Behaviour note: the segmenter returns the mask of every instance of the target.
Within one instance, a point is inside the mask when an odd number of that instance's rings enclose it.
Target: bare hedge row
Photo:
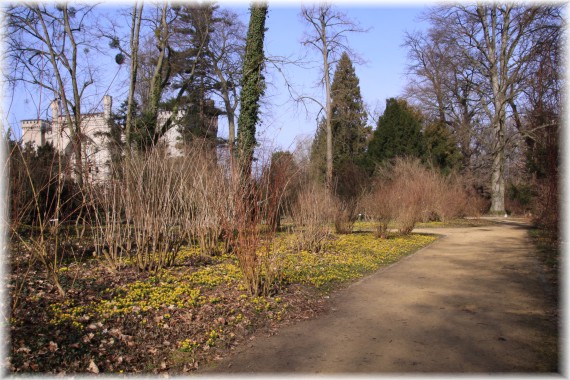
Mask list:
[[[250,292],[254,294],[266,293],[279,274],[278,259],[271,247],[282,217],[292,221],[290,245],[292,252],[306,250],[317,253],[323,250],[333,232],[350,233],[358,214],[375,223],[377,237],[386,237],[388,226],[393,224],[403,234],[410,233],[418,221],[445,220],[479,213],[477,199],[465,190],[458,177],[444,177],[436,171],[427,169],[416,160],[400,159],[378,171],[372,183],[356,192],[357,196],[349,200],[336,197],[308,175],[309,170],[289,161],[264,165],[257,176],[246,179],[233,169],[230,160],[217,160],[211,153],[196,149],[181,157],[169,157],[159,148],[145,152],[130,152],[113,169],[112,175],[103,181],[91,181],[76,191],[73,198],[76,205],[72,212],[63,213],[67,200],[62,192],[65,181],[59,164],[51,167],[39,182],[29,181],[31,198],[11,215],[27,215],[26,223],[13,216],[11,222],[13,232],[35,259],[42,262],[56,286],[64,293],[58,282],[58,266],[75,246],[90,250],[109,270],[116,272],[126,265],[133,265],[141,271],[157,272],[162,268],[173,265],[182,247],[198,245],[202,255],[214,255],[230,251],[236,254]],[[25,236],[19,232],[25,223],[30,224],[29,235]],[[25,170],[11,172],[20,174],[32,172],[24,163]],[[36,196],[46,189],[51,192],[43,197]],[[38,202],[48,202],[50,207],[45,207]]]

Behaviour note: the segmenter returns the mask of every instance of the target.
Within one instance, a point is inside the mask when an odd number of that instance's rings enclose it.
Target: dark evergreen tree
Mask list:
[[[177,10],[178,17],[176,30],[177,42],[181,49],[177,51],[173,66],[173,70],[176,74],[173,88],[186,88],[183,96],[168,101],[163,104],[164,109],[175,109],[171,106],[177,105],[184,110],[184,118],[178,122],[180,132],[184,142],[189,142],[198,139],[207,141],[214,147],[217,136],[217,123],[212,123],[212,116],[216,115],[216,110],[212,101],[208,99],[210,93],[216,84],[214,78],[210,49],[210,39],[215,23],[219,21],[213,16],[217,6],[210,4],[190,4],[180,6]]]
[[[365,155],[368,139],[371,133],[370,128],[366,126],[367,117],[359,87],[359,81],[351,61],[347,53],[343,53],[336,67],[331,88],[332,92],[332,114],[331,123],[333,142],[333,177],[338,189],[339,184],[345,182],[341,172],[346,173],[346,168],[355,165],[359,165]],[[318,127],[311,151],[311,157],[315,171],[319,178],[324,178],[326,161],[326,135],[324,119]],[[349,171],[353,174],[353,168]]]
[[[146,150],[154,145],[156,129],[156,123],[149,114],[142,111],[136,100],[133,101],[130,118],[131,119],[130,144],[131,147],[138,150]],[[123,144],[121,140],[121,136],[123,132],[122,128],[126,125],[128,104],[128,100],[124,100],[121,104],[117,112],[112,113],[109,128],[109,139],[111,146],[112,163],[116,163],[120,158],[121,153],[120,151]]]
[[[319,123],[317,127],[316,133],[311,146],[310,157],[310,162],[311,174],[320,182],[324,182],[326,174],[326,124],[324,118],[322,118]]]
[[[250,9],[250,19],[246,42],[242,81],[241,97],[241,106],[238,121],[238,134],[237,138],[238,154],[239,163],[242,175],[249,177],[251,173],[251,167],[256,140],[255,136],[257,123],[259,118],[259,101],[265,90],[264,76],[262,74],[265,59],[263,50],[265,30],[265,23],[267,12],[267,4],[253,4]]]
[[[391,98],[386,100],[386,108],[382,116],[379,118],[377,126],[369,143],[367,152],[369,165],[375,165],[383,161],[399,157],[415,157],[425,160],[425,155],[426,149],[424,137],[421,130],[421,116],[418,111],[409,106],[406,101],[402,99]]]
[[[370,130],[366,125],[367,117],[360,92],[359,81],[351,61],[346,51],[342,55],[336,67],[332,84],[332,117],[331,121],[333,137],[333,175],[336,168],[347,161],[356,162],[364,155]]]
[[[431,166],[437,168],[444,174],[448,174],[460,166],[462,157],[454,137],[449,130],[446,125],[440,122],[432,122],[425,127],[424,136],[426,147],[426,159]]]

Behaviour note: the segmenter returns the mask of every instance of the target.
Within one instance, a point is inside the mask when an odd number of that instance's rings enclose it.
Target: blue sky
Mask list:
[[[365,62],[360,65],[355,65],[356,73],[359,78],[362,96],[371,113],[382,112],[387,98],[401,95],[406,82],[405,73],[407,52],[402,46],[404,33],[426,28],[426,24],[417,20],[426,7],[399,5],[372,5],[346,7],[338,4],[337,8],[353,20],[358,22],[363,29],[371,29],[365,33],[354,33],[348,36],[350,46]],[[261,126],[260,131],[267,127],[266,140],[273,140],[275,146],[285,149],[291,148],[296,136],[314,136],[318,106],[314,105],[307,114],[303,107],[296,107],[293,102],[287,101],[288,96],[279,79],[273,76],[276,80],[268,92],[275,107],[269,118],[270,126]],[[298,56],[308,52],[300,43],[305,27],[299,15],[300,6],[276,7],[271,8],[267,22],[266,49],[268,55],[287,55]],[[316,85],[320,75],[318,69],[308,70],[289,68],[288,75],[297,85],[297,91],[309,93],[320,99],[324,99],[324,91]],[[314,52],[307,57],[315,60],[316,66],[321,58]]]
[[[371,4],[358,5],[336,4],[337,8],[365,28],[371,28],[368,32],[349,35],[349,45],[366,62],[355,66],[360,82],[362,96],[370,111],[376,114],[383,111],[386,98],[401,95],[405,82],[406,50],[401,46],[405,32],[425,29],[426,25],[417,19],[427,7],[417,5]],[[261,143],[275,149],[293,149],[296,136],[303,138],[314,136],[316,127],[316,119],[319,108],[313,104],[307,110],[290,100],[280,74],[269,66],[267,76],[269,81],[262,124],[258,128]],[[270,1],[265,44],[266,54],[297,58],[309,52],[300,43],[306,27],[299,14],[300,4],[281,4],[273,5]],[[49,103],[44,92],[42,104],[38,108],[38,93],[32,89],[25,91],[21,89],[13,95],[10,91],[5,91],[5,125],[18,130],[20,120],[36,118],[38,109],[45,118]],[[320,75],[318,67],[319,56],[313,52],[306,57],[314,60],[313,68],[303,69],[292,66],[285,67],[285,74],[298,93],[308,94],[324,100],[324,92],[317,84]],[[125,88],[117,78],[126,74],[126,67],[115,66],[111,56],[101,58],[101,82],[92,99],[100,99],[107,90],[114,98],[115,108],[125,96]],[[247,4],[221,4],[221,8],[229,7],[241,15],[246,26],[249,19]],[[227,136],[227,123],[220,117],[220,135]],[[118,4],[99,6],[108,13],[117,9]]]

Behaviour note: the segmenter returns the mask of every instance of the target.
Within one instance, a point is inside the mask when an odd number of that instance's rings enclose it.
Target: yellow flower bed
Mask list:
[[[64,302],[51,305],[53,317],[50,323],[57,324],[70,321],[76,327],[81,327],[76,321],[85,315],[92,317],[97,315],[104,319],[117,315],[124,315],[130,313],[136,313],[168,307],[186,308],[195,306],[201,303],[209,302],[214,303],[219,301],[215,299],[205,300],[200,297],[201,287],[213,288],[223,283],[229,284],[237,282],[241,279],[241,273],[238,267],[229,261],[221,264],[211,265],[185,275],[176,274],[166,270],[159,276],[154,276],[142,281],[137,281],[115,289],[107,289],[106,293],[112,293],[112,298],[95,301],[83,306],[72,306],[70,299]]]
[[[243,291],[244,287],[240,283],[242,276],[235,257],[230,255],[223,255],[215,259],[217,263],[211,264],[189,273],[181,273],[172,269],[164,269],[160,275],[105,291],[112,297],[93,301],[85,305],[75,305],[69,300],[51,305],[52,324],[70,323],[77,328],[82,328],[81,321],[86,321],[94,317],[104,320],[115,316],[133,313],[142,313],[163,308],[190,308],[206,304],[216,304],[222,300],[218,297],[206,297],[200,294],[203,289],[213,289],[221,285],[228,285]],[[299,283],[310,284],[320,289],[327,290],[337,283],[357,278],[397,259],[434,241],[436,237],[423,235],[395,236],[383,240],[375,238],[372,233],[356,233],[344,235],[339,235],[330,242],[330,247],[327,251],[316,254],[307,251],[293,252],[290,244],[291,234],[280,235],[273,243],[272,256],[279,268],[281,279],[288,283]],[[278,298],[269,300],[262,297],[245,297],[257,313],[266,312],[270,318],[279,319],[286,305],[280,306],[274,311],[272,307],[282,301]],[[199,254],[195,249],[189,249],[181,256]],[[192,345],[186,341],[182,349],[189,349]]]
[[[319,288],[325,288],[335,283],[357,278],[378,268],[383,265],[392,263],[402,256],[416,250],[433,242],[436,238],[432,236],[421,235],[399,236],[383,240],[377,239],[370,233],[359,233],[355,234],[340,235],[331,247],[328,252],[318,254],[302,251],[296,254],[288,255],[284,261],[284,277],[291,282],[309,283]]]

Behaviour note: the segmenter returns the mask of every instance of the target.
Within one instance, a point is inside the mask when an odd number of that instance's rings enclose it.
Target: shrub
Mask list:
[[[363,199],[363,206],[366,214],[377,223],[376,232],[377,237],[386,237],[388,223],[393,222],[401,234],[410,234],[417,222],[435,220],[443,221],[462,216],[467,213],[471,199],[461,182],[458,176],[452,175],[445,177],[436,170],[426,168],[416,159],[409,159],[397,158],[392,165],[381,167],[377,172],[375,183],[371,190]]]
[[[532,208],[533,199],[535,195],[532,186],[524,183],[518,184],[511,183],[507,188],[507,195],[505,201],[505,208],[510,214],[521,215],[526,215]]]
[[[434,198],[433,210],[432,215],[434,219],[441,221],[447,221],[455,218],[473,214],[467,211],[470,203],[476,206],[479,204],[475,196],[470,196],[466,190],[459,176],[453,174],[446,177],[439,175],[435,172],[432,172],[434,185],[432,189]]]
[[[334,205],[331,197],[324,187],[314,182],[310,182],[299,192],[291,212],[294,224],[293,231],[296,235],[296,240],[294,244],[294,248],[299,251],[304,250],[315,252],[321,251],[324,247],[328,238],[332,232],[330,224],[334,216]]]
[[[343,200],[336,198],[334,204],[335,213],[334,220],[335,232],[338,234],[351,234],[356,218],[357,200]]]
[[[394,217],[394,207],[392,207],[390,190],[389,186],[378,180],[374,186],[373,184],[371,191],[364,195],[361,204],[363,210],[366,218],[375,222],[375,229],[374,233],[377,238],[385,239],[387,236],[388,228],[388,224],[391,223]]]
[[[5,148],[9,149],[4,168],[8,170],[8,196],[9,202],[7,215],[10,221],[4,225],[9,227],[11,240],[30,254],[28,261],[30,268],[35,262],[39,262],[45,270],[48,280],[52,282],[59,295],[63,297],[66,293],[60,281],[59,270],[63,261],[75,256],[77,247],[73,234],[68,225],[75,220],[83,208],[83,198],[79,188],[66,174],[70,168],[67,161],[56,152],[52,145],[48,144],[36,149],[31,145],[22,146],[20,142],[7,141]],[[23,278],[13,295],[12,307],[16,307],[19,302],[20,294],[27,279]]]
[[[270,295],[278,284],[281,272],[281,267],[278,253],[272,247],[277,225],[272,223],[262,233],[261,226],[261,219],[267,215],[274,215],[279,211],[272,207],[279,207],[278,202],[268,202],[268,196],[281,196],[272,191],[266,192],[263,180],[259,184],[253,179],[239,175],[234,178],[234,193],[235,215],[234,224],[236,231],[235,250],[239,265],[243,275],[244,284],[249,293],[254,296],[263,295]]]
[[[335,219],[334,217],[335,232],[339,234],[347,234],[351,233],[356,219],[356,213],[357,207],[364,190],[368,185],[369,178],[365,170],[354,162],[352,158],[341,160],[335,170],[335,187],[334,191],[335,195]]]
[[[556,178],[548,178],[547,180],[538,182],[536,186],[537,195],[535,198],[533,210],[533,222],[540,228],[546,231],[549,238],[553,241],[557,241],[559,238],[559,224],[560,222],[559,205],[558,182]]]
[[[429,185],[432,185],[429,180],[429,173],[420,163],[418,159],[396,159],[395,163],[392,167],[389,180],[390,184],[389,192],[390,202],[397,208],[394,214],[394,221],[398,230],[402,234],[410,234],[416,223],[422,220],[429,212],[429,203],[427,189]]]
[[[185,223],[184,227],[189,231],[192,240],[198,243],[203,254],[208,255],[218,254],[220,236],[229,239],[232,235],[233,226],[231,226],[234,217],[235,209],[233,199],[233,189],[230,183],[231,178],[227,176],[223,166],[219,165],[204,152],[196,150],[188,156],[192,161],[190,165],[183,165],[190,173],[184,185],[183,193],[187,200],[184,206],[188,216],[184,219]]]
[[[124,203],[126,222],[131,226],[135,249],[135,260],[139,269],[154,271],[173,264],[177,253],[184,242],[188,240],[186,229],[181,227],[187,224],[188,216],[187,211],[190,200],[184,184],[189,180],[191,163],[187,160],[172,159],[167,157],[165,153],[156,148],[145,152],[132,152],[125,157],[123,178],[124,184]]]
[[[121,258],[127,252],[140,270],[154,271],[173,264],[182,244],[198,244],[202,255],[220,254],[220,238],[225,237],[227,241],[234,239],[235,210],[231,180],[226,170],[209,156],[207,152],[196,145],[183,156],[171,157],[158,147],[142,152],[130,152],[116,167],[118,174],[101,184],[90,184],[88,194],[91,201],[92,218],[95,226],[94,235],[96,251],[104,258],[110,269],[115,270],[120,266]]]

